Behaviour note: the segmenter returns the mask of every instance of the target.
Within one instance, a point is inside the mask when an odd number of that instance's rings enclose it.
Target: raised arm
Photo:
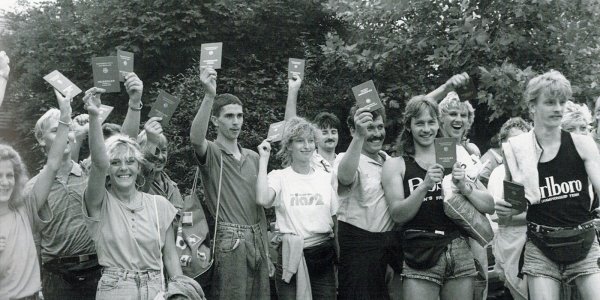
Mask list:
[[[214,69],[210,68],[201,67],[201,73],[200,78],[205,91],[205,95],[201,105],[193,121],[190,133],[191,142],[195,152],[203,162],[205,159],[208,144],[206,140],[206,135],[211,114],[211,111],[216,93],[216,85],[217,73]]]
[[[355,178],[356,172],[357,172],[363,145],[367,134],[367,128],[373,121],[373,117],[368,108],[359,108],[354,115],[354,121],[355,127],[353,131],[351,129],[353,138],[348,148],[339,165],[337,174],[339,183],[344,186],[348,186],[352,184]]]
[[[77,163],[79,162],[80,151],[82,146],[83,146],[83,142],[87,136],[89,132],[89,116],[86,114],[82,114],[77,116],[73,119],[72,126],[73,130],[75,133],[75,138],[74,145],[71,145],[71,159]]]
[[[144,164],[142,166],[142,171],[138,180],[140,186],[139,190],[143,192],[148,192],[154,181],[157,174],[155,170],[155,165],[158,163],[159,159],[160,150],[157,151],[160,140],[160,136],[163,132],[160,122],[163,119],[159,117],[152,117],[144,124],[144,128],[147,138],[145,143],[142,148],[142,152],[144,156],[145,160]],[[141,145],[140,141],[137,142]]]
[[[128,109],[126,116],[121,128],[121,133],[125,134],[134,139],[136,139],[139,132],[140,117],[141,113],[142,104],[141,99],[143,91],[143,83],[133,71],[125,76],[125,81],[124,85],[129,96]]]
[[[8,57],[4,51],[0,51],[0,106],[1,106],[4,98],[5,92],[10,71],[9,62],[10,62]]]
[[[463,85],[469,81],[469,76],[466,72],[462,72],[464,73],[454,75],[448,80],[434,91],[430,92],[427,96],[433,99],[437,102],[439,102],[450,92],[455,90],[455,88]]]
[[[453,168],[452,175],[452,181],[463,195],[473,204],[478,211],[489,214],[494,214],[495,210],[495,204],[494,200],[492,196],[487,190],[483,184],[478,180],[474,183],[466,183],[465,170],[461,166],[460,162],[456,162]],[[473,184],[477,186],[473,186]]]
[[[270,207],[273,203],[276,194],[274,190],[268,187],[267,168],[270,155],[271,147],[268,141],[264,140],[258,147],[258,151],[260,156],[259,161],[259,168],[256,186],[256,203],[261,206],[266,207]]]
[[[85,194],[85,202],[89,215],[93,218],[98,217],[105,194],[105,185],[106,177],[109,167],[109,160],[102,132],[101,123],[99,116],[99,111],[101,103],[100,98],[100,94],[105,90],[97,88],[92,88],[87,91],[84,97],[85,107],[88,111],[89,117],[89,145],[92,163],[88,179],[88,187]]]
[[[298,94],[302,81],[302,79],[295,73],[292,78],[288,80],[288,94],[285,111],[284,120],[286,121],[292,118],[297,116],[297,100]]]
[[[390,210],[390,214],[394,221],[402,225],[414,218],[420,207],[428,191],[431,189],[443,179],[443,169],[439,164],[434,165],[428,169],[424,181],[406,198],[404,194],[403,178],[406,167],[403,157],[396,157],[398,158],[389,159],[384,163],[382,173],[382,185],[384,190],[386,201]]]
[[[46,203],[52,185],[57,174],[62,165],[64,153],[67,146],[71,120],[71,104],[72,98],[69,93],[65,98],[55,89],[55,94],[59,103],[60,115],[56,129],[52,128],[49,130],[55,131],[55,137],[49,150],[46,163],[33,187],[33,192],[35,196],[37,208],[39,209]]]

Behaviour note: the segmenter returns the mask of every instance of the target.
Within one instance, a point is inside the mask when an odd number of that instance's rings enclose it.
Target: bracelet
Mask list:
[[[61,121],[59,118],[58,123],[66,126],[69,127],[71,126],[71,122],[67,123],[68,122]]]
[[[128,104],[129,108],[134,111],[141,111],[141,110],[143,106],[143,105],[140,101],[140,105],[139,107],[135,107],[131,105],[131,103]]]

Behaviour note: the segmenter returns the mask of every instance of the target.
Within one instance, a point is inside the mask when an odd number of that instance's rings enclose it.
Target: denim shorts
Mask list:
[[[160,271],[155,270],[141,271],[135,271],[122,269],[114,267],[104,268],[99,284],[96,295],[97,300],[107,300],[120,299],[124,300],[145,299],[154,299],[161,289],[162,280]]]
[[[453,279],[468,277],[474,277],[476,274],[476,270],[474,260],[474,256],[470,248],[467,238],[461,236],[456,238],[448,245],[447,249],[439,258],[436,264],[431,268],[423,270],[414,269],[408,266],[405,261],[402,276],[406,278],[427,280],[435,283],[441,286],[446,282]]]
[[[550,278],[558,281],[562,281],[566,283],[570,283],[579,276],[597,273],[600,273],[600,247],[597,240],[594,241],[587,255],[583,260],[569,264],[559,264],[554,262],[544,255],[542,251],[529,240],[525,243],[524,263],[522,272],[527,275]]]

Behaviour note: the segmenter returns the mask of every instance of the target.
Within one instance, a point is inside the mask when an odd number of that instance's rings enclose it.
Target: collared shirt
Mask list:
[[[334,170],[332,165],[323,157],[315,150],[311,158],[311,166],[315,169],[320,169],[328,173],[330,173]],[[334,156],[337,157],[337,156],[338,155]]]
[[[46,205],[40,209],[39,214],[42,220],[43,226],[41,230],[41,247],[42,261],[46,262],[54,258],[95,253],[96,251],[94,243],[88,233],[82,212],[83,198],[84,191],[87,186],[87,177],[79,165],[74,162],[67,178],[56,177],[51,187]],[[25,201],[36,201],[33,187],[39,176],[37,175],[27,182],[23,193]]]
[[[221,196],[219,218],[218,222],[224,222],[243,225],[251,225],[259,223],[259,207],[256,202],[256,185],[258,170],[259,155],[255,152],[251,150],[243,148],[238,144],[238,148],[241,154],[240,160],[237,160],[231,152],[218,142],[207,141],[207,150],[204,164],[200,163],[200,173],[203,187],[208,209],[213,216],[215,215],[219,186],[221,166],[221,156],[222,158],[222,169]],[[195,156],[200,162],[200,157]]]
[[[395,224],[391,218],[381,182],[382,164],[372,159],[365,155],[361,154],[360,156],[358,168],[353,181],[349,187],[349,191],[340,196],[340,206],[337,213],[338,220],[343,221],[370,232],[384,232],[393,230]],[[334,164],[335,173],[338,172],[339,165],[345,154],[341,152],[337,157]],[[380,150],[379,154],[384,160],[390,157],[384,152]]]

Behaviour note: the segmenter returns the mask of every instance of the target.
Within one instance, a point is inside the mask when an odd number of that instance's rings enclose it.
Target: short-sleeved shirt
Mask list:
[[[333,172],[333,166],[323,157],[316,151],[314,151],[312,156],[311,159],[311,167],[316,168],[314,169],[318,168],[324,171],[329,173]]]
[[[99,264],[105,267],[115,267],[130,270],[160,270],[161,250],[165,242],[165,235],[175,216],[177,211],[171,203],[163,197],[140,192],[143,200],[134,207],[130,207],[106,191],[102,204],[101,210],[98,218],[88,217],[86,205],[82,207],[90,234],[96,243]],[[154,199],[158,210],[158,221],[160,225],[160,247],[159,244],[159,235],[157,227],[157,219]]]
[[[184,205],[184,201],[181,195],[178,187],[176,183],[170,179],[170,177],[164,172],[160,172],[154,176],[161,176],[162,178],[163,185],[161,186],[155,181],[151,184],[147,193],[154,195],[159,195],[165,197],[177,210],[180,215],[181,215]]]
[[[337,219],[355,226],[370,232],[385,232],[393,230],[395,225],[390,215],[388,205],[387,205],[381,181],[382,169],[382,164],[372,159],[365,155],[361,154],[357,171],[355,178],[350,187],[350,191],[340,196],[339,202],[340,202],[337,214]],[[334,164],[335,173],[338,174],[339,165],[345,154],[346,153],[339,153]],[[385,159],[390,158],[385,152],[380,151],[379,155]]]
[[[272,205],[275,209],[277,226],[281,233],[291,233],[303,236],[305,248],[320,244],[333,237],[333,223],[332,216],[336,214],[338,206],[337,194],[331,184],[332,174],[316,168],[312,174],[298,174],[290,166],[282,170],[274,170],[268,174],[268,186],[275,191],[276,196]]]
[[[211,214],[215,216],[219,184],[221,157],[223,165],[219,222],[224,222],[243,225],[251,225],[259,223],[259,207],[256,202],[256,184],[258,172],[258,166],[259,156],[256,152],[243,148],[238,143],[238,147],[241,153],[241,157],[238,161],[231,152],[230,152],[218,142],[207,141],[207,150],[204,164],[200,163],[201,178],[208,209]],[[201,159],[196,155],[196,157],[201,163]]]
[[[5,237],[5,249],[0,252],[0,299],[15,299],[27,297],[37,293],[41,288],[40,270],[38,261],[36,248],[33,237],[33,232],[39,229],[35,226],[43,224],[37,213],[36,203],[27,201],[16,210],[11,210],[4,215],[0,216],[0,237]]]
[[[44,219],[43,226],[40,232],[41,236],[41,249],[42,261],[45,262],[55,258],[88,254],[92,254],[96,252],[93,240],[89,236],[81,209],[83,202],[83,195],[84,191],[87,186],[87,177],[84,173],[79,165],[73,162],[72,168],[67,178],[61,178],[58,176],[55,178],[48,196],[47,205],[48,209],[42,208],[39,212],[40,216]],[[36,175],[25,186],[23,195],[26,202],[35,202],[35,195],[32,188],[40,175]]]

